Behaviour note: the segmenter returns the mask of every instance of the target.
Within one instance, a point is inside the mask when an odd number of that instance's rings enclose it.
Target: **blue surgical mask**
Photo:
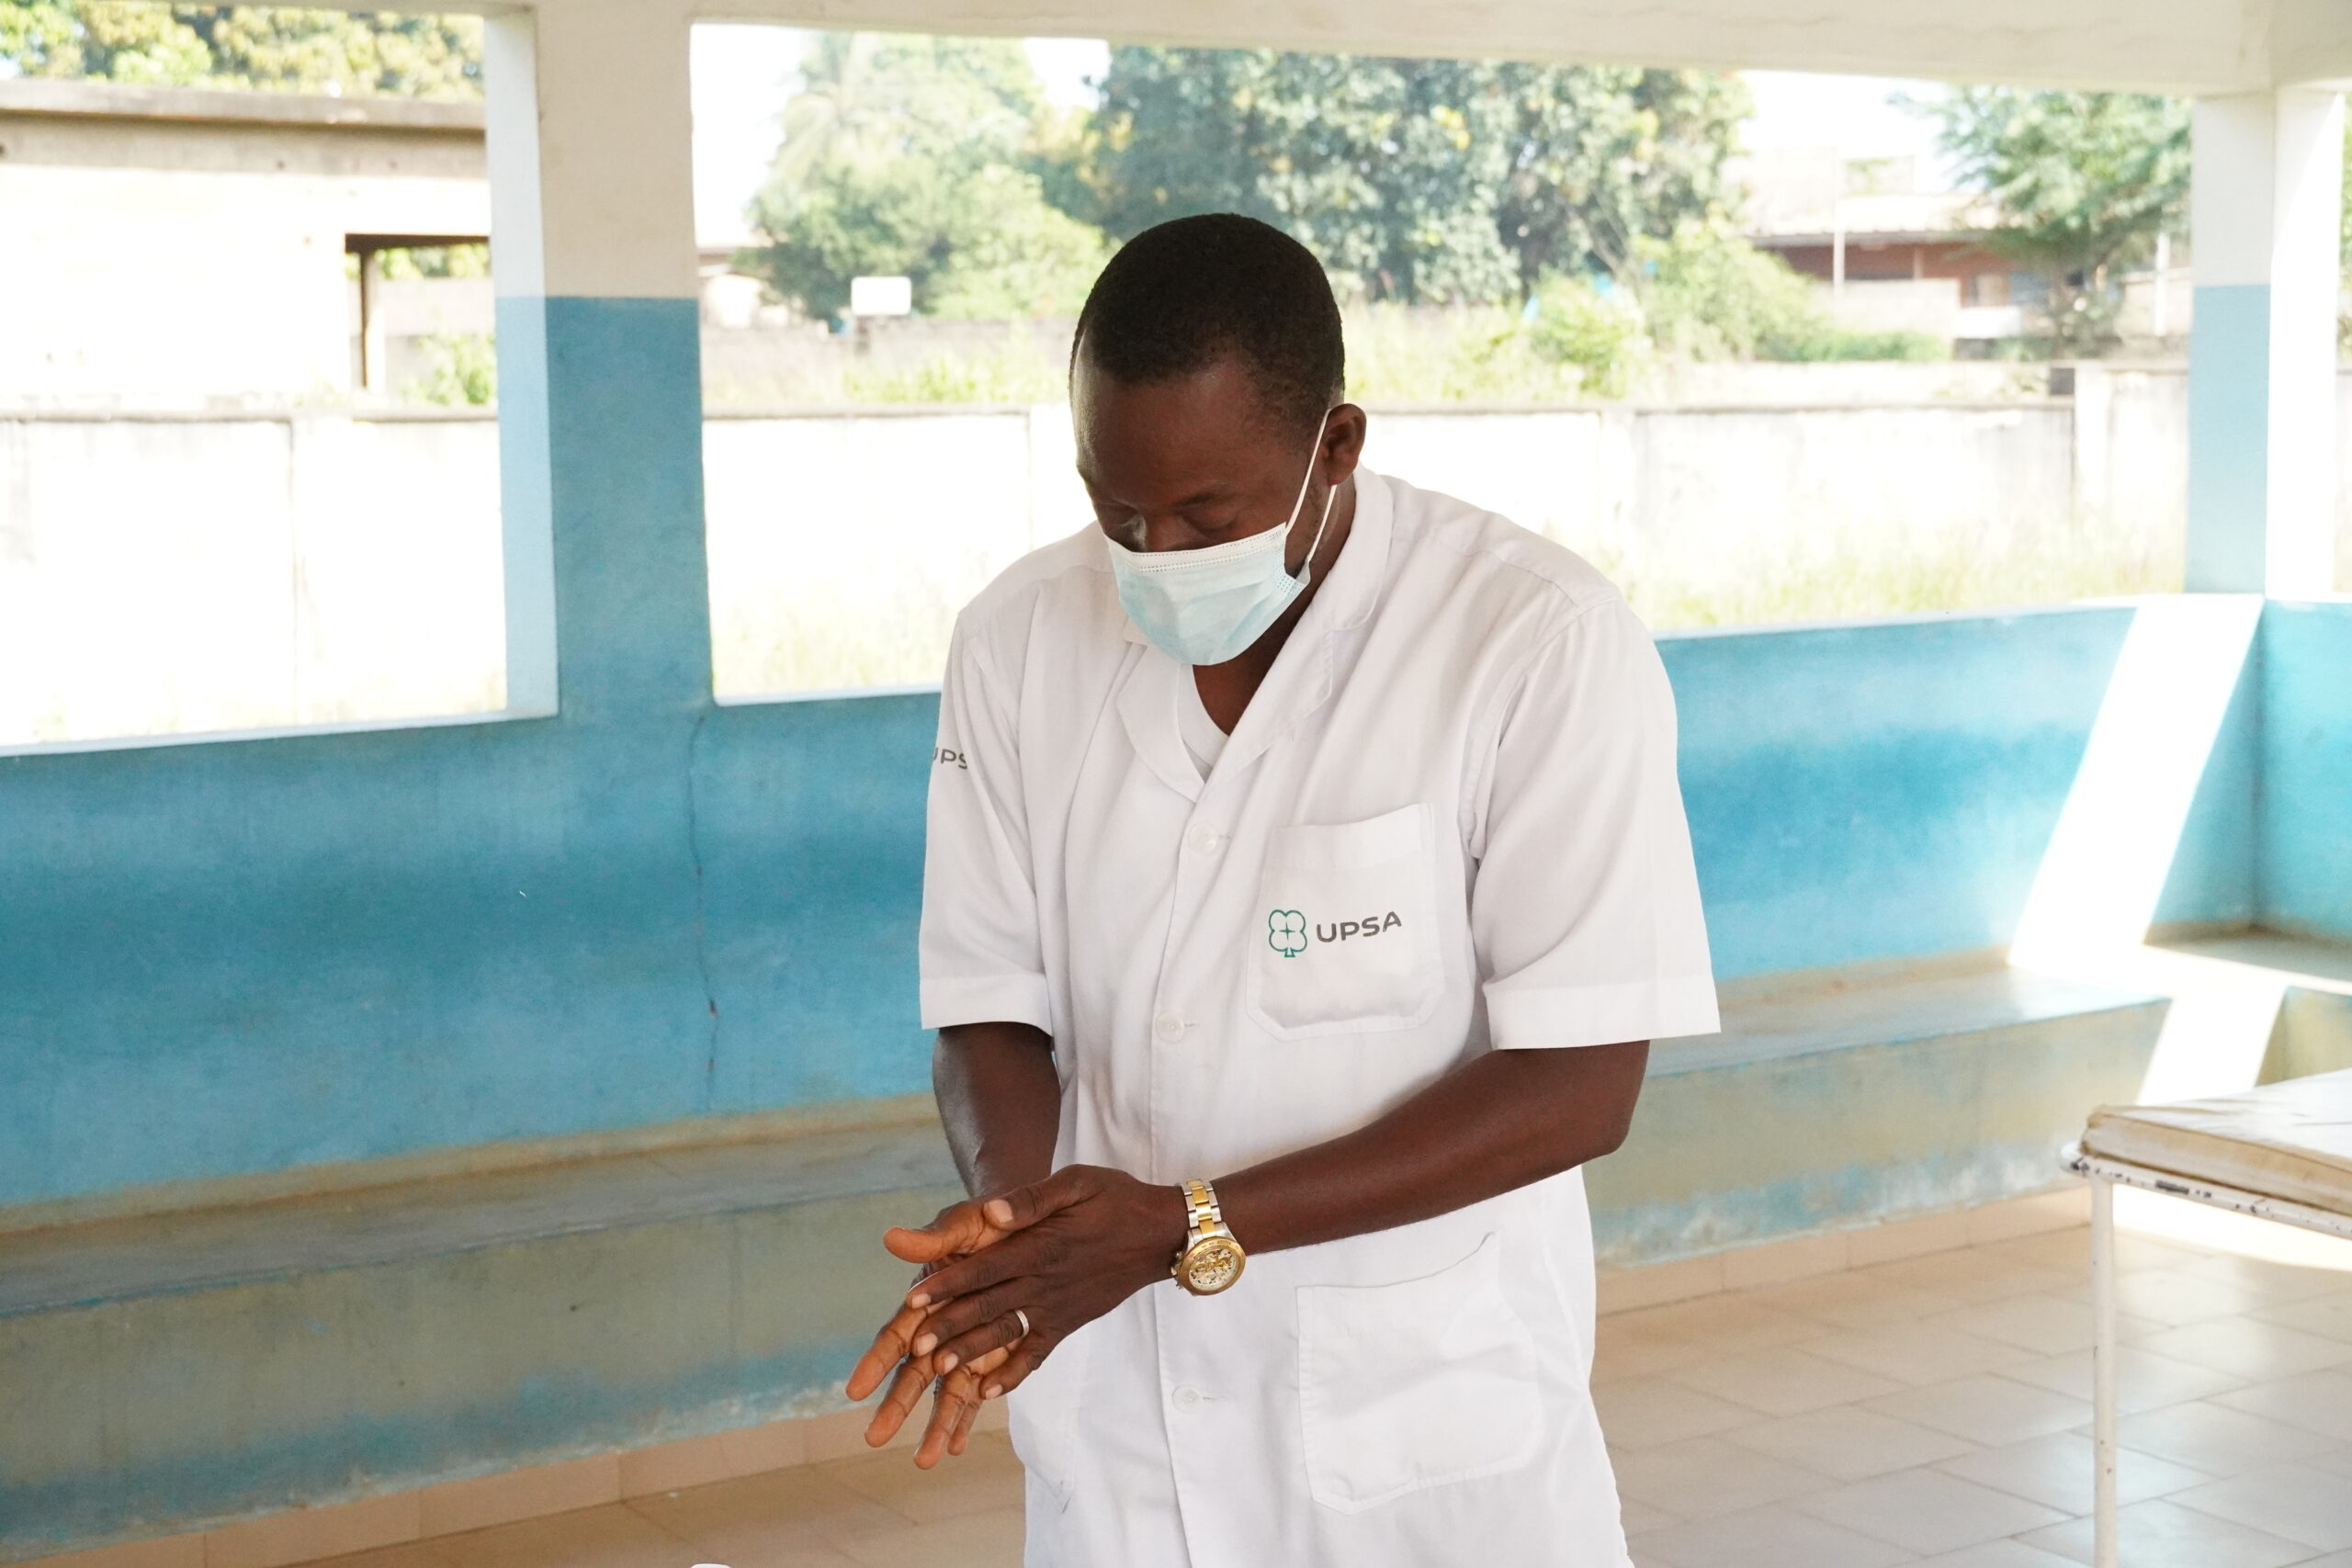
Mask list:
[[[1338,491],[1332,486],[1313,541],[1296,577],[1286,570],[1285,549],[1316,469],[1312,459],[1289,518],[1283,525],[1219,546],[1183,551],[1143,552],[1106,540],[1122,605],[1149,642],[1183,664],[1214,665],[1231,660],[1254,644],[1309,585],[1315,556]],[[1315,450],[1319,453],[1323,427],[1319,425]]]

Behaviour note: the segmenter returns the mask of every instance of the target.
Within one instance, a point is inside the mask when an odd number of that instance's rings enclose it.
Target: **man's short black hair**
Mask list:
[[[1219,213],[1177,219],[1153,227],[1125,243],[1099,276],[1080,313],[1073,349],[1115,382],[1158,383],[1192,374],[1229,355],[1239,361],[1257,386],[1270,415],[1286,427],[1311,428],[1344,396],[1344,354],[1340,316],[1329,280],[1312,253],[1278,229],[1245,215]]]

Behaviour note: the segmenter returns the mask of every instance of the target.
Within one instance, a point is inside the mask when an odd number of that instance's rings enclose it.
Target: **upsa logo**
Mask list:
[[[1394,910],[1382,914],[1375,913],[1327,925],[1317,923],[1313,930],[1313,940],[1326,943],[1334,943],[1358,937],[1375,936],[1402,926],[1401,917]],[[1301,910],[1277,908],[1268,914],[1269,944],[1285,958],[1297,956],[1309,943],[1307,920]]]

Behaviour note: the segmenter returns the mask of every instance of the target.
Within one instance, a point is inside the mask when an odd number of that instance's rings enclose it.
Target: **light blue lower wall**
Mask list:
[[[2260,752],[2261,793],[2258,869],[2262,924],[2352,942],[2352,602],[2273,604],[2266,609],[2262,630],[2264,694]]]
[[[904,695],[719,708],[709,700],[695,327],[691,300],[503,300],[513,338],[545,340],[505,364],[510,507],[548,506],[561,666],[561,715],[441,728],[0,758],[0,1204],[428,1149],[914,1091],[926,1086],[928,1043],[916,1026],[912,959],[933,698]],[[1661,639],[1682,709],[1685,782],[1719,969],[1725,976],[1985,947],[2007,939],[2079,760],[2132,612],[2095,608]],[[2241,919],[2252,904],[2250,763],[2225,747],[2167,899],[2167,919]]]

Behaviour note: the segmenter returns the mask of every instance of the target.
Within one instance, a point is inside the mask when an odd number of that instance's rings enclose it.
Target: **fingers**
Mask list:
[[[1056,1171],[1041,1181],[987,1200],[981,1207],[986,1221],[1001,1231],[1013,1231],[1024,1228],[1081,1200],[1091,1192],[1095,1186],[1091,1167],[1069,1166]]]
[[[910,1354],[911,1342],[922,1328],[925,1315],[922,1309],[903,1305],[877,1333],[874,1343],[856,1363],[844,1390],[852,1401],[862,1401],[888,1376],[892,1369]]]
[[[980,1382],[983,1400],[1001,1398],[1021,1384],[1050,1351],[1055,1341],[1054,1337],[1037,1330],[1002,1353],[1004,1359],[1001,1367],[989,1367],[989,1358],[983,1357],[972,1364],[975,1377]]]
[[[975,1399],[961,1407],[948,1441],[948,1454],[959,1457],[966,1451],[982,1405],[982,1400]]]
[[[969,1427],[981,1402],[978,1383],[969,1372],[960,1372],[939,1378],[934,1386],[933,1413],[923,1436],[917,1447],[913,1461],[918,1468],[928,1470],[949,1453],[958,1427]]]
[[[910,1349],[913,1355],[937,1357],[941,1346],[1001,1319],[1011,1319],[1017,1308],[1035,1304],[1034,1280],[1022,1279],[956,1297],[930,1309],[914,1333]],[[1001,1343],[1011,1343],[1009,1339],[990,1339],[958,1353],[958,1361]],[[934,1370],[945,1372],[951,1366],[942,1360]],[[1017,1338],[1021,1331],[1016,1321],[1012,1337]]]
[[[905,1299],[907,1306],[936,1312],[944,1304],[1032,1273],[1036,1261],[1053,1256],[1049,1241],[1046,1251],[1039,1250],[1035,1239],[1015,1235],[982,1250],[947,1263],[915,1286]]]
[[[944,1369],[974,1362],[990,1352],[1010,1349],[1030,1332],[1014,1312],[1007,1310],[942,1343],[933,1358],[935,1365]]]
[[[892,1227],[885,1234],[884,1244],[896,1256],[909,1262],[931,1263],[960,1252],[975,1250],[994,1238],[994,1229],[984,1215],[980,1202],[967,1201],[948,1205],[927,1225],[920,1227]]]

